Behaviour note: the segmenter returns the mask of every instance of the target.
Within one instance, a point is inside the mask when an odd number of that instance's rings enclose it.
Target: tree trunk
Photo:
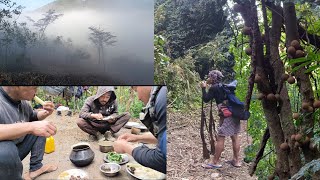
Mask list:
[[[101,47],[99,45],[98,49],[99,61],[98,65],[99,64],[100,66],[101,62]]]
[[[257,9],[255,5],[255,0],[251,0],[251,3],[243,4],[244,9],[241,13],[245,21],[245,25],[251,27],[251,38],[252,58],[252,63],[256,68],[256,73],[254,74],[259,74],[262,80],[257,85],[259,91],[265,94],[273,93],[272,91],[268,76],[270,72],[266,70],[266,62],[264,59],[264,54],[261,35],[258,22]],[[280,121],[277,110],[277,102],[271,101],[265,99],[261,101],[266,118],[267,122],[270,132],[272,142],[275,146],[277,159],[276,164],[276,173],[280,179],[289,179],[288,154],[284,151],[280,150],[280,146],[284,141],[284,137]]]
[[[274,75],[279,78],[276,82],[277,92],[280,95],[281,99],[279,102],[280,112],[280,116],[281,126],[284,127],[283,130],[285,141],[289,144],[290,148],[288,156],[289,156],[289,162],[290,174],[291,176],[298,172],[301,167],[300,150],[294,147],[294,143],[291,139],[291,135],[295,133],[295,129],[292,118],[292,114],[290,100],[285,82],[280,79],[281,75],[285,73],[284,65],[280,57],[278,49],[281,35],[281,27],[283,23],[281,20],[282,18],[282,8],[278,6],[273,5],[272,8],[273,9],[272,16],[272,27],[270,31],[270,61],[274,68]]]
[[[284,16],[286,31],[286,45],[287,49],[292,41],[293,40],[299,40],[299,36],[298,32],[296,14],[295,10],[295,6],[293,2],[287,2],[285,3],[284,4]],[[312,104],[314,100],[314,96],[312,88],[309,77],[309,75],[304,73],[307,69],[304,67],[299,68],[294,74],[297,80],[297,84],[299,88],[300,93],[302,96],[302,101],[305,102]],[[309,115],[304,116],[301,125],[300,133],[307,136],[311,139],[313,137],[313,133],[314,121],[311,113],[309,113]],[[311,151],[308,147],[310,146],[304,146],[306,147],[302,147],[303,152],[307,163],[319,157],[319,152],[317,152]],[[308,131],[310,133],[305,133]],[[296,63],[295,65],[292,66],[296,66]]]

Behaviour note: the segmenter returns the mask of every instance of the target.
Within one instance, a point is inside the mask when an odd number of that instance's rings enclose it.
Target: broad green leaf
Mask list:
[[[311,72],[318,68],[320,68],[320,65],[316,65],[309,67],[305,72],[306,74]]]
[[[302,58],[293,59],[289,60],[289,63],[290,65],[303,62],[307,61],[309,60],[304,57],[300,57]]]
[[[303,67],[313,62],[309,61],[307,62],[305,62],[301,64],[300,65],[295,67],[295,68],[292,69],[292,72],[294,72],[301,68],[302,67]]]

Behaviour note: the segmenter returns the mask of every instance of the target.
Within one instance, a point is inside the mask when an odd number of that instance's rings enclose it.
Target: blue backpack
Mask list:
[[[225,93],[225,99],[228,101],[227,104],[228,109],[231,111],[233,117],[240,120],[248,120],[250,116],[250,112],[244,109],[244,103],[239,100],[236,96],[234,92],[235,88],[236,90],[236,85],[237,81],[236,80],[227,85],[223,84],[219,84],[219,85],[223,90]]]

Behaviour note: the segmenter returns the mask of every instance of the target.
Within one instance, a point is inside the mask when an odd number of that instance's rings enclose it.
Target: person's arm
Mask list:
[[[19,138],[28,134],[31,134],[32,130],[32,126],[31,122],[29,123],[24,123],[6,124],[0,124],[0,141],[7,140],[13,140]]]
[[[139,146],[133,149],[132,154],[132,155],[136,161],[140,164],[144,166],[149,167],[156,170],[166,174],[166,158],[158,147],[155,149],[148,148],[147,146],[143,145],[141,146]]]
[[[118,139],[118,140],[114,142],[113,147],[114,147],[114,151],[118,153],[126,153],[132,156],[136,161],[144,166],[152,168],[163,173],[166,173],[166,158],[158,146],[156,149],[152,149],[144,145],[136,147],[135,147],[127,142],[126,140],[122,139]]]
[[[93,102],[91,99],[91,97],[87,98],[82,108],[81,109],[80,114],[79,112],[79,117],[85,119],[90,119],[94,118],[92,116],[92,112],[90,112],[91,110],[91,106]]]
[[[202,87],[202,95],[203,101],[207,103],[208,102],[214,98],[214,89],[211,87],[210,86],[209,90],[207,94],[206,89],[205,87]]]
[[[138,135],[126,133],[122,135],[121,135],[117,138],[120,140],[125,140],[129,142],[139,142],[153,144],[157,144],[158,142],[157,138],[154,137],[152,133],[148,132],[149,133],[140,134]]]
[[[55,134],[56,132],[56,127],[51,123],[47,121],[36,121],[32,122],[21,123],[9,124],[0,124],[0,141],[9,140],[13,140],[21,137],[28,134],[33,134],[37,136],[44,136],[48,137]]]

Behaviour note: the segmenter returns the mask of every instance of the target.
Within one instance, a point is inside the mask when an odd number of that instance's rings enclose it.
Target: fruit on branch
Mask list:
[[[295,53],[295,57],[298,58],[305,57],[305,55],[304,51],[300,50],[297,50]]]
[[[289,84],[294,84],[295,82],[295,78],[292,76],[290,76],[287,81]]]
[[[296,49],[300,49],[301,48],[300,44],[298,40],[294,40],[292,41],[291,41],[290,45],[294,47]]]
[[[279,100],[280,102],[281,98],[279,94],[275,94],[275,96],[278,102]]]
[[[272,180],[276,177],[273,175],[269,175],[268,178],[268,180]]]
[[[291,140],[294,141],[295,141],[295,134],[291,135]]]
[[[270,101],[276,101],[277,100],[274,94],[272,93],[271,93],[267,95],[267,99]]]
[[[298,141],[300,141],[302,139],[302,135],[300,134],[296,134],[295,136],[295,140]]]
[[[310,139],[307,135],[303,143],[305,145],[307,145],[310,141]]]
[[[282,74],[281,77],[282,80],[285,81],[289,79],[287,78],[291,77],[287,74]]]
[[[254,82],[256,83],[260,82],[262,78],[261,77],[260,75],[256,74],[255,77]]]
[[[300,143],[296,141],[294,146],[297,148],[301,146],[301,144]]]
[[[288,150],[289,148],[288,144],[285,142],[281,144],[280,147],[281,150]]]
[[[258,99],[261,100],[265,98],[265,95],[263,93],[259,93],[258,95]]]
[[[245,26],[244,27],[242,31],[244,35],[250,35],[251,33],[251,27]]]
[[[319,108],[320,106],[320,100],[315,100],[313,104],[314,109],[315,108]]]
[[[307,110],[309,112],[313,112],[314,110],[314,108],[310,106],[309,106]]]
[[[299,113],[293,113],[293,119],[297,119],[295,120],[299,119],[299,115],[300,117]]]
[[[249,47],[245,49],[245,53],[248,55],[251,55],[252,53],[252,49]]]
[[[310,142],[309,147],[310,150],[315,150],[316,149],[316,145],[312,142]]]
[[[294,57],[296,54],[296,50],[293,46],[289,46],[287,50],[287,53],[290,55]]]
[[[308,110],[310,106],[309,107],[309,103],[305,102],[303,102],[302,105],[302,109],[307,110]]]

